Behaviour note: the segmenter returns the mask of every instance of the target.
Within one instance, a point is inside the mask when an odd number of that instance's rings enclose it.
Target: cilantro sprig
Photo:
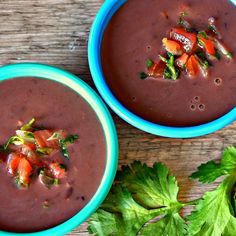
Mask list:
[[[170,53],[167,53],[168,57],[169,58],[166,58],[160,55],[161,56],[159,56],[162,61],[166,63],[166,67],[164,71],[164,77],[167,79],[177,80],[178,79],[180,75],[180,71],[175,67],[174,62],[174,55]]]
[[[213,161],[207,163],[200,166],[197,171],[191,177],[195,179],[199,179],[200,182],[205,183],[210,183],[214,181],[221,176],[225,176],[225,178],[221,184],[214,190],[210,192],[206,192],[196,206],[194,211],[192,213],[188,218],[190,222],[189,227],[189,231],[191,235],[218,236],[231,236],[235,235],[236,230],[235,197],[236,173],[236,149],[233,147],[228,147],[224,152],[220,163]]]
[[[228,147],[224,152],[220,162],[211,161],[200,166],[197,171],[190,177],[193,179],[198,179],[203,183],[211,183],[221,176],[225,176],[225,178],[215,190],[205,193],[202,198],[189,202],[183,203],[178,200],[179,187],[174,176],[170,174],[169,170],[163,163],[156,163],[151,167],[136,161],[130,166],[123,166],[121,171],[118,172],[116,180],[109,195],[102,205],[89,221],[89,232],[99,236],[106,236],[110,235],[115,236],[137,236],[135,235],[148,236],[152,235],[159,236],[167,235],[184,236],[231,236],[235,235],[236,229],[236,188],[236,149],[233,147]],[[180,215],[180,209],[190,205],[195,206],[193,212],[185,218]],[[154,220],[157,216],[159,220]]]
[[[179,189],[175,177],[169,173],[168,169],[164,164],[156,163],[151,168],[136,161],[130,167],[126,166],[119,172],[117,177],[118,183],[114,185],[106,200],[101,207],[92,217],[89,223],[89,231],[98,235],[125,235],[134,236],[139,234],[144,235],[172,235],[176,225],[178,225],[180,236],[185,235],[187,226],[183,219],[178,212],[185,205],[178,201],[177,198]],[[145,226],[146,223],[159,216],[164,216],[157,223],[153,223]],[[167,223],[169,227],[165,227]]]

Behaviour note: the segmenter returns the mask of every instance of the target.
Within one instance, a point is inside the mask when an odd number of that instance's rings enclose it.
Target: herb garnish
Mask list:
[[[212,182],[217,178],[221,176],[226,176],[222,183],[214,190],[205,193],[201,199],[197,199],[191,202],[182,203],[178,199],[178,193],[179,189],[175,177],[169,173],[168,169],[164,164],[156,163],[151,168],[136,161],[129,167],[124,165],[121,171],[117,175],[117,180],[114,184],[112,189],[106,200],[89,221],[89,232],[100,236],[118,236],[122,235],[133,236],[139,235],[146,236],[154,235],[159,236],[167,235],[174,236],[234,236],[236,227],[235,209],[236,159],[236,148],[230,147],[225,150],[220,163],[212,161],[199,167],[198,171],[193,174],[190,178],[198,178],[202,183]],[[194,211],[184,219],[179,213],[181,209],[190,205],[195,205]],[[157,221],[151,222],[149,221],[159,216]]]
[[[153,78],[162,78],[174,80],[178,79],[182,71],[186,73],[189,77],[194,78],[200,74],[203,78],[208,78],[209,71],[208,69],[210,64],[208,60],[221,60],[221,55],[228,59],[232,60],[233,55],[223,43],[221,40],[222,38],[216,26],[214,17],[210,17],[208,20],[207,29],[199,31],[193,28],[189,22],[184,18],[189,14],[186,12],[181,12],[178,23],[178,27],[173,27],[169,32],[168,36],[163,38],[162,41],[163,47],[165,51],[160,57],[161,61],[153,61],[149,58],[146,62],[147,70],[140,73],[140,79]],[[205,55],[201,57],[197,56],[198,52]],[[166,67],[164,67],[162,62],[166,62]]]
[[[160,55],[161,56],[159,56],[162,61],[166,63],[166,68],[164,72],[164,77],[168,79],[170,79],[177,80],[180,74],[178,69],[175,67],[174,62],[174,55],[170,54],[172,53],[168,53],[166,54],[170,57],[168,58],[166,58]]]
[[[50,155],[53,151],[53,149],[48,147],[43,147],[45,148],[37,148],[35,152],[39,155]]]
[[[144,72],[140,72],[139,75],[140,79],[145,79],[149,76]]]
[[[0,152],[5,152],[7,155],[7,170],[10,175],[14,178],[16,183],[20,188],[24,187],[28,187],[31,182],[31,177],[37,176],[40,180],[45,186],[58,185],[59,183],[59,179],[63,179],[66,175],[66,166],[59,162],[51,162],[50,158],[53,152],[61,150],[62,153],[65,158],[70,159],[69,154],[67,149],[68,145],[72,144],[80,137],[77,135],[67,135],[64,130],[59,130],[55,132],[51,130],[43,128],[36,128],[34,125],[37,119],[33,118],[28,123],[24,125],[18,130],[16,130],[16,134],[9,139],[4,146],[0,146]],[[42,171],[37,172],[38,168]],[[45,169],[41,169],[42,166]],[[5,154],[4,157],[5,160]]]
[[[151,68],[151,67],[154,63],[151,59],[147,59],[146,64],[147,69]]]
[[[77,135],[69,135],[64,139],[59,139],[59,143],[61,151],[64,157],[69,160],[70,159],[69,154],[67,149],[67,145],[72,144],[80,137]]]
[[[67,149],[67,145],[72,144],[77,140],[78,140],[79,136],[77,135],[71,134],[73,135],[69,135],[64,138],[62,137],[61,133],[57,132],[54,132],[51,137],[46,140],[48,141],[57,140],[59,144],[61,152],[64,157],[69,160],[70,159],[69,154]]]

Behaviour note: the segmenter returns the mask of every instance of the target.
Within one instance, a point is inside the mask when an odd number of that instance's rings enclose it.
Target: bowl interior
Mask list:
[[[204,124],[196,126],[188,127],[173,127],[165,126],[153,123],[143,119],[131,112],[119,102],[117,98],[113,94],[107,84],[103,74],[101,62],[101,46],[104,32],[108,24],[112,17],[116,12],[127,0],[113,1],[107,0],[103,5],[99,11],[95,19],[90,33],[89,42],[89,48],[88,53],[90,70],[95,84],[99,92],[105,101],[112,109],[112,110],[128,123],[146,132],[165,137],[178,138],[188,138],[200,136],[208,134],[220,129],[224,127],[232,122],[236,120],[236,108],[235,108],[225,115],[211,122]],[[232,3],[236,4],[236,0],[231,0]]]
[[[103,201],[108,193],[112,184],[117,170],[118,154],[118,144],[116,130],[111,115],[104,104],[96,93],[84,82],[77,77],[63,70],[50,66],[39,64],[25,63],[23,64],[9,65],[0,68],[0,81],[1,81],[13,78],[28,77],[34,77],[52,80],[60,83],[68,87],[76,92],[84,99],[97,115],[103,129],[106,142],[106,147],[107,151],[106,158],[106,165],[103,177],[97,190],[93,197],[81,211],[70,219],[63,223],[53,228],[39,232],[25,233],[19,233],[0,231],[0,235],[6,236],[8,235],[12,236],[16,235],[49,236],[54,236],[63,235],[79,225],[87,219],[99,206]]]

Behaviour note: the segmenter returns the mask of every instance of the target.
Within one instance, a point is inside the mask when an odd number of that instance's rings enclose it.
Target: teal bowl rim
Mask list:
[[[108,24],[112,17],[116,12],[128,0],[106,0],[98,12],[94,20],[90,33],[88,47],[88,56],[90,69],[92,76],[94,82],[98,90],[102,97],[114,112],[124,120],[133,126],[139,129],[155,135],[166,137],[175,138],[190,138],[194,137],[201,136],[211,133],[223,128],[231,123],[236,120],[236,107],[223,116],[211,122],[196,126],[188,127],[174,127],[161,125],[154,123],[148,121],[136,115],[123,106],[113,94],[107,84],[103,74],[101,62],[100,50],[104,32]],[[236,5],[236,0],[229,0],[232,4]]]
[[[28,77],[34,77],[48,79],[62,84],[70,88],[76,92],[82,97],[83,97],[95,112],[103,128],[107,147],[107,158],[105,171],[100,185],[93,197],[83,209],[70,219],[59,225],[49,229],[41,231],[29,233],[19,233],[0,231],[0,236],[55,236],[64,235],[84,222],[99,206],[103,202],[109,191],[114,180],[117,169],[118,161],[118,140],[114,123],[112,118],[108,110],[103,102],[93,89],[92,89],[83,81],[74,75],[61,69],[52,66],[34,63],[23,63],[19,64],[7,65],[0,68],[0,81],[1,81],[13,78]]]

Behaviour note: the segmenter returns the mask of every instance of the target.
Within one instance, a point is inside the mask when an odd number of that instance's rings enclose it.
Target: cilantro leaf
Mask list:
[[[197,236],[197,235],[206,236],[229,236],[232,231],[232,224],[235,225],[235,221],[231,222],[233,215],[232,216],[233,211],[232,206],[230,202],[230,195],[232,187],[236,180],[236,176],[230,176],[224,180],[214,191],[208,192],[204,194],[202,200],[199,201],[195,209],[188,218],[190,222],[189,227],[189,231],[190,235]],[[234,230],[235,234],[235,227]],[[223,232],[230,232],[226,233]]]
[[[169,58],[166,58],[161,55],[159,55],[160,59],[164,62],[166,63],[166,68],[164,74],[165,78],[168,79],[177,80],[179,78],[180,72],[175,66],[174,63],[174,55],[170,53],[167,53]]]
[[[41,148],[36,149],[35,153],[36,152],[38,155],[50,155],[53,151],[53,149],[48,147],[45,147]]]
[[[66,144],[65,145],[64,140],[60,139],[59,140],[59,144],[61,152],[64,157],[69,160],[70,159],[69,152],[68,152]]]
[[[199,167],[197,172],[193,173],[190,178],[196,179],[198,178],[200,182],[205,183],[210,183],[217,179],[219,177],[223,175],[229,174],[233,173],[236,169],[236,149],[233,147],[227,147],[224,152],[221,160],[219,164],[214,161],[209,161],[208,163],[204,164],[203,164]]]
[[[151,68],[154,63],[151,59],[147,59],[146,64],[146,66],[148,69]]]
[[[235,236],[236,224],[236,218],[232,216],[231,216],[228,222],[228,223],[225,228],[223,235],[226,236]]]
[[[65,145],[72,144],[80,137],[77,135],[70,134],[72,135],[68,135],[63,141]]]
[[[148,74],[144,72],[140,72],[139,75],[140,79],[144,80],[145,79],[148,77]]]
[[[135,202],[130,193],[127,189],[122,187],[121,185],[116,185],[112,190],[108,197],[102,206],[100,211],[99,211],[93,215],[89,223],[90,225],[89,230],[93,233],[98,233],[97,227],[101,233],[96,235],[126,235],[135,236],[147,221],[151,220],[154,217],[151,212]],[[105,216],[112,214],[111,220],[112,221],[108,222]],[[103,220],[97,223],[96,219]]]
[[[117,173],[117,178],[123,185],[127,187],[132,194],[136,201],[149,208],[154,208],[160,206],[167,206],[174,202],[177,202],[177,197],[179,189],[176,181],[175,177],[169,174],[169,170],[164,164],[160,163],[155,163],[152,169],[145,164],[142,165],[140,162],[136,161],[130,167],[126,166],[122,168],[122,171]]]
[[[130,167],[126,166],[118,173],[116,182],[107,198],[100,208],[91,218],[89,222],[89,231],[98,235],[106,236],[110,235],[117,236],[124,235],[135,236],[139,234],[147,235],[147,232],[156,232],[155,235],[160,236],[165,232],[171,233],[172,232],[178,232],[177,235],[181,236],[186,235],[186,229],[187,225],[177,212],[184,206],[177,200],[178,190],[178,186],[174,176],[169,174],[169,169],[163,164],[159,163],[155,163],[152,168],[148,167],[136,161]],[[164,216],[156,223],[151,224],[151,226],[145,227],[145,224],[158,216]],[[164,229],[165,224],[168,223],[168,227]]]
[[[219,236],[224,236],[235,235],[236,226],[235,217],[235,193],[236,177],[235,173],[236,169],[236,149],[233,147],[229,147],[224,150],[220,164],[212,161],[202,165],[197,169],[199,170],[190,177],[194,178],[198,178],[202,183],[209,182],[213,182],[217,178],[221,176],[226,175],[226,177],[222,183],[214,190],[210,192],[204,193],[202,200],[199,201],[195,209],[188,218],[190,222],[189,227],[189,231],[191,235],[212,236],[210,235]]]
[[[141,236],[160,235],[173,235],[178,236],[187,235],[187,226],[185,222],[178,213],[173,213],[175,214],[169,214],[161,220],[155,223],[152,223],[148,225],[142,229],[139,235]],[[177,231],[175,230],[178,229]]]

